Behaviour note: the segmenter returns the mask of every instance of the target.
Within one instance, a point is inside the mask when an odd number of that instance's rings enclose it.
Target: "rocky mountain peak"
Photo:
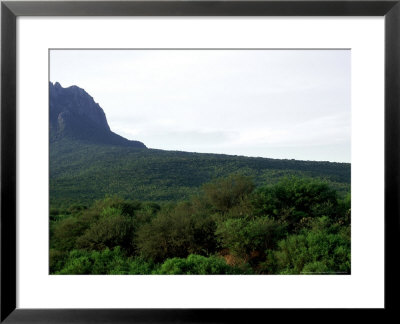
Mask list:
[[[54,84],[50,82],[49,86],[50,126],[50,140],[55,140],[65,137],[88,141],[96,143],[132,146],[146,148],[143,143],[136,141],[131,141],[116,134],[111,131],[107,121],[106,116],[103,110],[85,90],[77,86],[71,86],[64,89],[59,82],[55,82]]]

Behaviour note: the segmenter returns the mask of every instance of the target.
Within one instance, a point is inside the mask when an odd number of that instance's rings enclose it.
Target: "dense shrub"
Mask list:
[[[304,230],[301,234],[288,236],[285,240],[280,241],[278,250],[274,253],[278,266],[278,272],[285,274],[314,273],[350,273],[350,237],[347,231],[341,230],[337,227],[328,225],[327,218],[325,217],[315,220],[315,226],[310,230]]]
[[[110,207],[103,210],[99,219],[88,228],[82,236],[77,239],[76,244],[77,248],[82,248],[90,250],[102,250],[106,248],[113,248],[117,246],[120,246],[126,250],[131,251],[132,249],[133,229],[133,223],[131,218],[122,214],[122,210]]]
[[[275,246],[277,241],[284,236],[284,226],[273,220],[267,217],[260,217],[253,220],[244,218],[234,219],[229,219],[226,221],[219,224],[216,233],[220,239],[222,248],[228,248],[230,253],[238,256],[244,258],[251,255],[252,252],[257,251],[263,252],[268,249],[273,249]]]
[[[61,270],[63,267],[65,262],[68,257],[69,252],[59,251],[61,250],[50,249],[49,254],[49,271],[50,273],[54,273]]]
[[[225,260],[223,258],[215,256],[206,257],[198,255],[191,254],[186,258],[175,258],[169,259],[164,262],[156,273],[159,274],[198,274],[202,275],[209,274],[236,274],[251,273],[251,270],[247,269],[243,269],[236,267],[232,267],[226,264]]]
[[[255,214],[260,215],[267,215],[287,224],[289,231],[296,229],[303,219],[327,216],[332,219],[336,219],[339,213],[338,202],[338,197],[336,191],[329,187],[327,183],[317,179],[292,177],[285,178],[276,184],[260,188],[255,192],[253,200]]]
[[[51,242],[50,246],[57,250],[64,251],[69,251],[75,248],[76,241],[86,230],[89,226],[89,223],[83,220],[76,217],[69,217],[60,222],[53,228],[51,228]]]
[[[182,203],[171,209],[162,211],[153,219],[151,223],[143,225],[138,231],[136,241],[138,252],[146,258],[154,260],[158,262],[173,257],[185,257],[192,253],[202,254],[206,254],[214,251],[216,243],[214,238],[215,224],[211,218],[197,213],[189,203]]]
[[[226,212],[235,206],[239,205],[254,189],[254,185],[253,181],[249,178],[239,174],[235,174],[230,176],[226,178],[219,179],[209,183],[203,185],[203,190],[206,201],[212,206],[215,211],[220,212]]]
[[[57,274],[127,274],[129,271],[129,260],[123,253],[119,247],[112,250],[108,249],[101,251],[72,250],[69,254],[64,266]]]
[[[70,274],[243,274],[251,273],[268,274],[350,273],[350,230],[351,202],[350,195],[341,196],[324,181],[316,179],[288,177],[273,185],[256,188],[250,178],[236,174],[226,178],[218,179],[203,186],[201,192],[188,201],[160,205],[153,203],[128,200],[117,197],[107,197],[88,207],[77,205],[62,209],[50,209],[50,252],[49,273]]]
[[[159,266],[159,265],[150,260],[146,260],[141,257],[136,257],[134,258],[129,260],[129,267],[128,274],[135,275],[147,275],[155,273],[157,273]]]

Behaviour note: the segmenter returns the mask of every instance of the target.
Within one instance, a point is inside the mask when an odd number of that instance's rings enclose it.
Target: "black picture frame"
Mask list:
[[[363,310],[365,315],[372,319],[395,312],[398,305],[396,296],[399,286],[399,275],[395,263],[398,258],[400,223],[399,213],[400,207],[399,179],[400,149],[400,0],[351,0],[347,1],[317,0],[302,1],[298,0],[218,1],[173,1],[158,1],[2,1],[1,6],[1,242],[1,313],[0,321],[6,323],[179,323],[197,323],[201,322],[220,323],[267,321],[271,315],[285,316],[287,309],[126,309],[16,309],[16,302],[16,161],[16,20],[18,16],[385,16],[385,24],[385,179],[385,309]],[[291,310],[298,316],[321,321],[321,315],[310,314],[311,310],[298,310]],[[336,310],[326,309],[330,317],[339,319]],[[360,314],[360,310],[346,310]]]

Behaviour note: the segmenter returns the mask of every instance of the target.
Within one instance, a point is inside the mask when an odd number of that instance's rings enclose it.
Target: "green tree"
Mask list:
[[[191,253],[202,254],[207,254],[215,251],[216,241],[214,234],[215,228],[215,223],[209,216],[199,213],[199,211],[194,209],[190,203],[182,203],[172,208],[163,210],[148,224],[146,224],[139,228],[135,241],[139,252],[148,259],[157,261],[161,261],[171,257],[185,257]]]
[[[77,248],[91,250],[102,250],[108,248],[110,249],[119,246],[128,251],[133,251],[132,243],[134,232],[133,222],[131,217],[123,214],[122,210],[112,207],[108,207],[103,210],[98,220],[94,223],[77,239],[76,244]]]
[[[321,180],[308,178],[291,177],[286,177],[276,184],[260,188],[255,192],[253,200],[255,215],[268,215],[289,225],[289,231],[295,230],[296,226],[302,223],[302,219],[313,218],[324,216],[334,219],[339,215],[337,192],[325,182]]]
[[[335,225],[330,225],[330,220],[326,217],[314,219],[312,228],[309,230],[304,230],[299,234],[289,236],[285,239],[279,242],[278,250],[274,254],[278,267],[278,272],[286,274],[293,274],[318,272],[333,273],[350,273],[350,240],[349,231],[345,228]]]
[[[206,184],[202,188],[205,199],[212,207],[216,212],[220,212],[224,213],[231,209],[232,207],[237,206],[254,190],[255,186],[252,180],[248,177],[239,174],[235,174],[229,176],[225,178],[221,178]]]
[[[229,253],[245,259],[248,259],[253,252],[257,252],[263,254],[265,250],[274,248],[278,240],[282,238],[285,233],[285,227],[274,220],[267,217],[261,217],[254,219],[241,218],[233,219],[229,219],[219,224],[216,233],[221,242],[221,247],[229,249]]]
[[[107,249],[99,251],[72,250],[69,254],[68,258],[65,263],[65,266],[55,274],[129,274],[129,259],[124,254],[120,248],[117,247],[111,250]]]
[[[236,274],[251,273],[251,270],[236,267],[232,267],[226,264],[225,260],[223,258],[215,256],[206,257],[199,255],[195,255],[191,254],[186,258],[176,258],[168,259],[162,264],[160,268],[156,273],[159,274],[197,274],[201,275],[210,274]]]

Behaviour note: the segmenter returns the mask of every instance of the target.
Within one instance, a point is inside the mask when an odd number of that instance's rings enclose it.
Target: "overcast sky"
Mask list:
[[[112,130],[129,139],[142,141],[149,148],[172,150],[308,160],[350,162],[351,109],[350,104],[350,50],[51,50],[50,55],[50,81],[59,82],[64,87],[75,85],[85,89],[103,109]]]

